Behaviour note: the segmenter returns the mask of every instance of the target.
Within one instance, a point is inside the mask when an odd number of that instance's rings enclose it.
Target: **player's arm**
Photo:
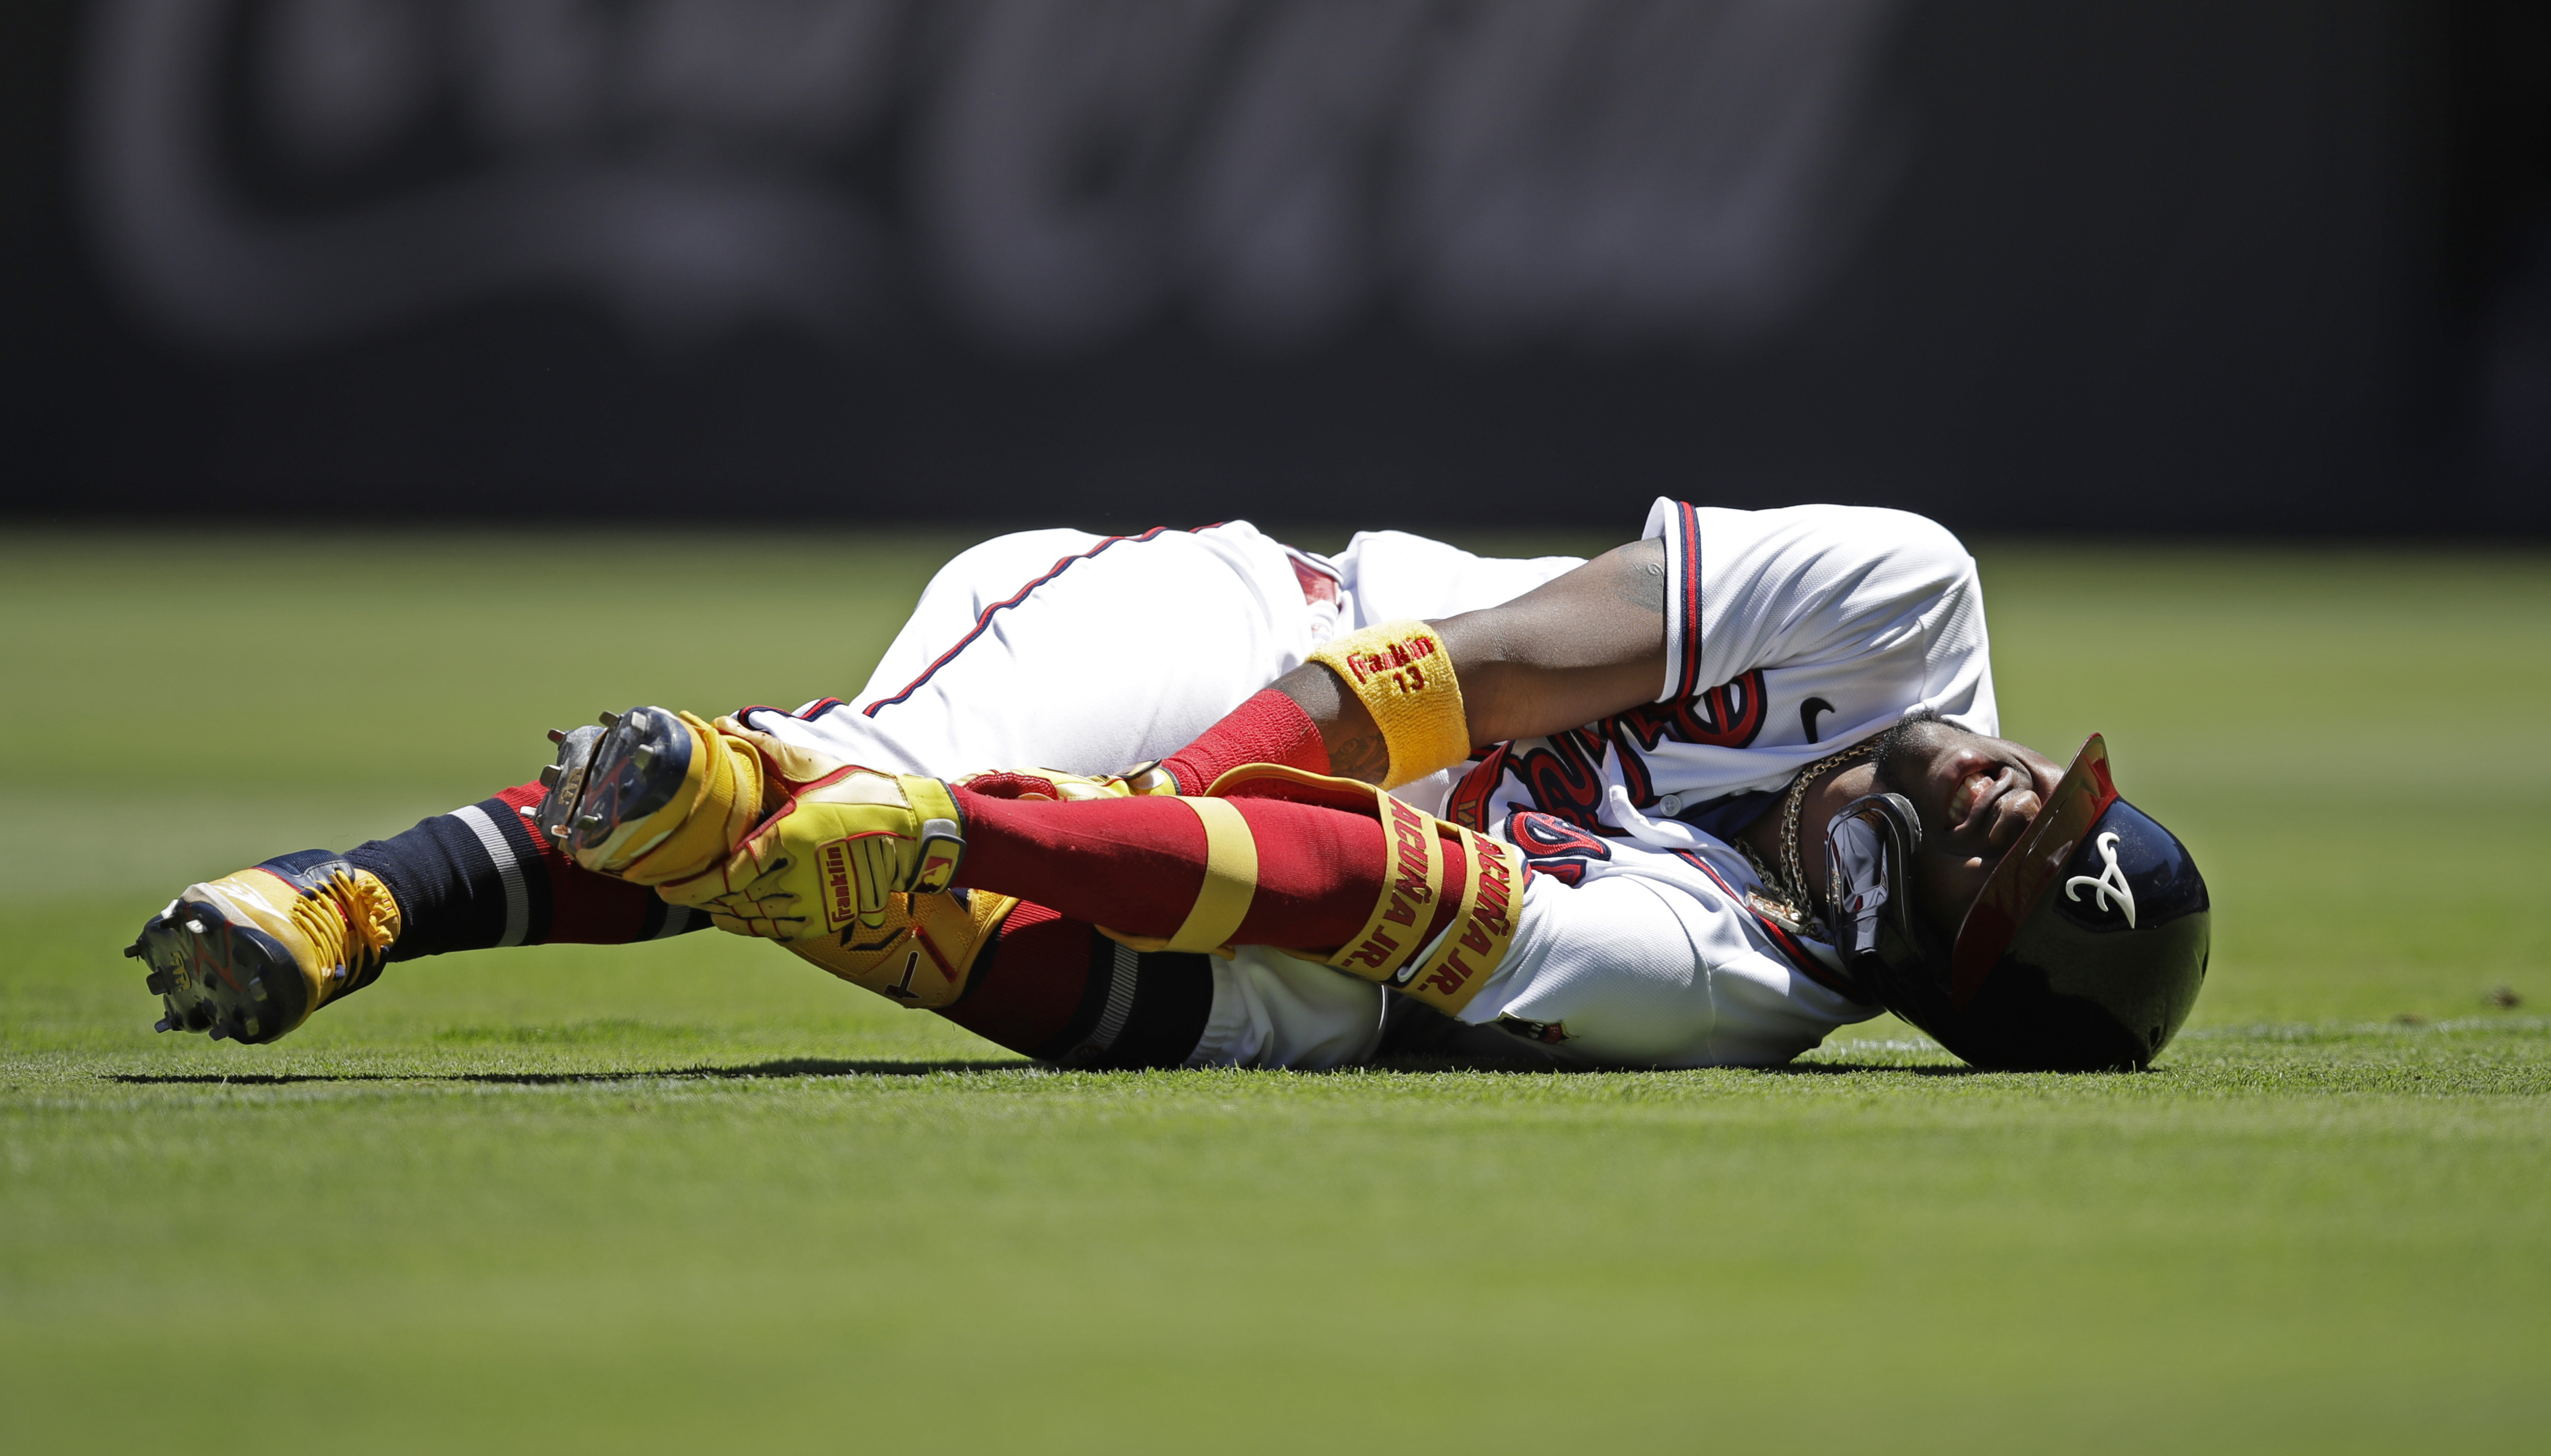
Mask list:
[[[1470,748],[1573,728],[1653,700],[1665,668],[1666,567],[1662,542],[1650,539],[1616,548],[1511,602],[1436,622],[1458,680]],[[1335,667],[1315,660],[1282,677],[1274,687],[1299,705],[1320,729],[1335,774],[1378,783],[1389,768],[1389,757],[1376,718]]]
[[[1465,757],[1474,747],[1575,728],[1654,700],[1666,675],[1667,555],[1653,538],[1614,549],[1509,603],[1430,623],[1372,629],[1345,639],[1288,674],[1165,764],[1187,792],[1200,792],[1220,771],[1247,761],[1275,761],[1374,783],[1405,782]],[[1376,704],[1395,719],[1389,732],[1376,717]],[[1414,670],[1390,665],[1414,657]],[[1430,670],[1448,661],[1450,673]]]

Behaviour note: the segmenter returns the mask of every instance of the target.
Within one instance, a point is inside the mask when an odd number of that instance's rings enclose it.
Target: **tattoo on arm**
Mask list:
[[[1356,735],[1330,739],[1327,744],[1333,775],[1375,784],[1380,784],[1388,774],[1389,762],[1387,746],[1378,729]]]
[[[1274,686],[1299,704],[1318,727],[1330,760],[1330,774],[1378,785],[1386,777],[1389,765],[1387,744],[1368,709],[1326,665],[1306,663],[1278,680]]]

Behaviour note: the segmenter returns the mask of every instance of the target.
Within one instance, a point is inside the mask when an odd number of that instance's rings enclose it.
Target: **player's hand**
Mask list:
[[[1045,768],[987,771],[952,781],[971,792],[1002,799],[1065,802],[1178,793],[1175,781],[1154,760],[1108,776],[1084,776]]]
[[[660,887],[668,902],[704,910],[721,929],[786,943],[839,934],[856,924],[873,928],[883,925],[889,897],[902,892],[929,893],[947,889],[963,856],[963,821],[948,787],[938,780],[845,767],[796,789],[788,801],[748,834],[726,861],[700,876]]]

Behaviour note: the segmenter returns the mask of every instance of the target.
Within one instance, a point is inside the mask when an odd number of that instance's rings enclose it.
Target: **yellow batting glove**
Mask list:
[[[845,766],[797,789],[789,801],[749,833],[724,863],[692,879],[665,885],[659,890],[667,901],[705,910],[719,928],[787,943],[838,935],[855,924],[872,929],[885,925],[891,895],[945,891],[953,880],[964,853],[963,820],[947,784],[935,779]]]

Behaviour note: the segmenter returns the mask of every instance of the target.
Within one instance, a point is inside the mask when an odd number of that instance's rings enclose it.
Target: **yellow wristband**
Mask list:
[[[1365,705],[1382,734],[1389,761],[1383,788],[1397,787],[1468,759],[1471,749],[1466,714],[1450,655],[1436,630],[1419,621],[1402,621],[1367,629],[1327,644],[1309,658],[1330,668]]]

